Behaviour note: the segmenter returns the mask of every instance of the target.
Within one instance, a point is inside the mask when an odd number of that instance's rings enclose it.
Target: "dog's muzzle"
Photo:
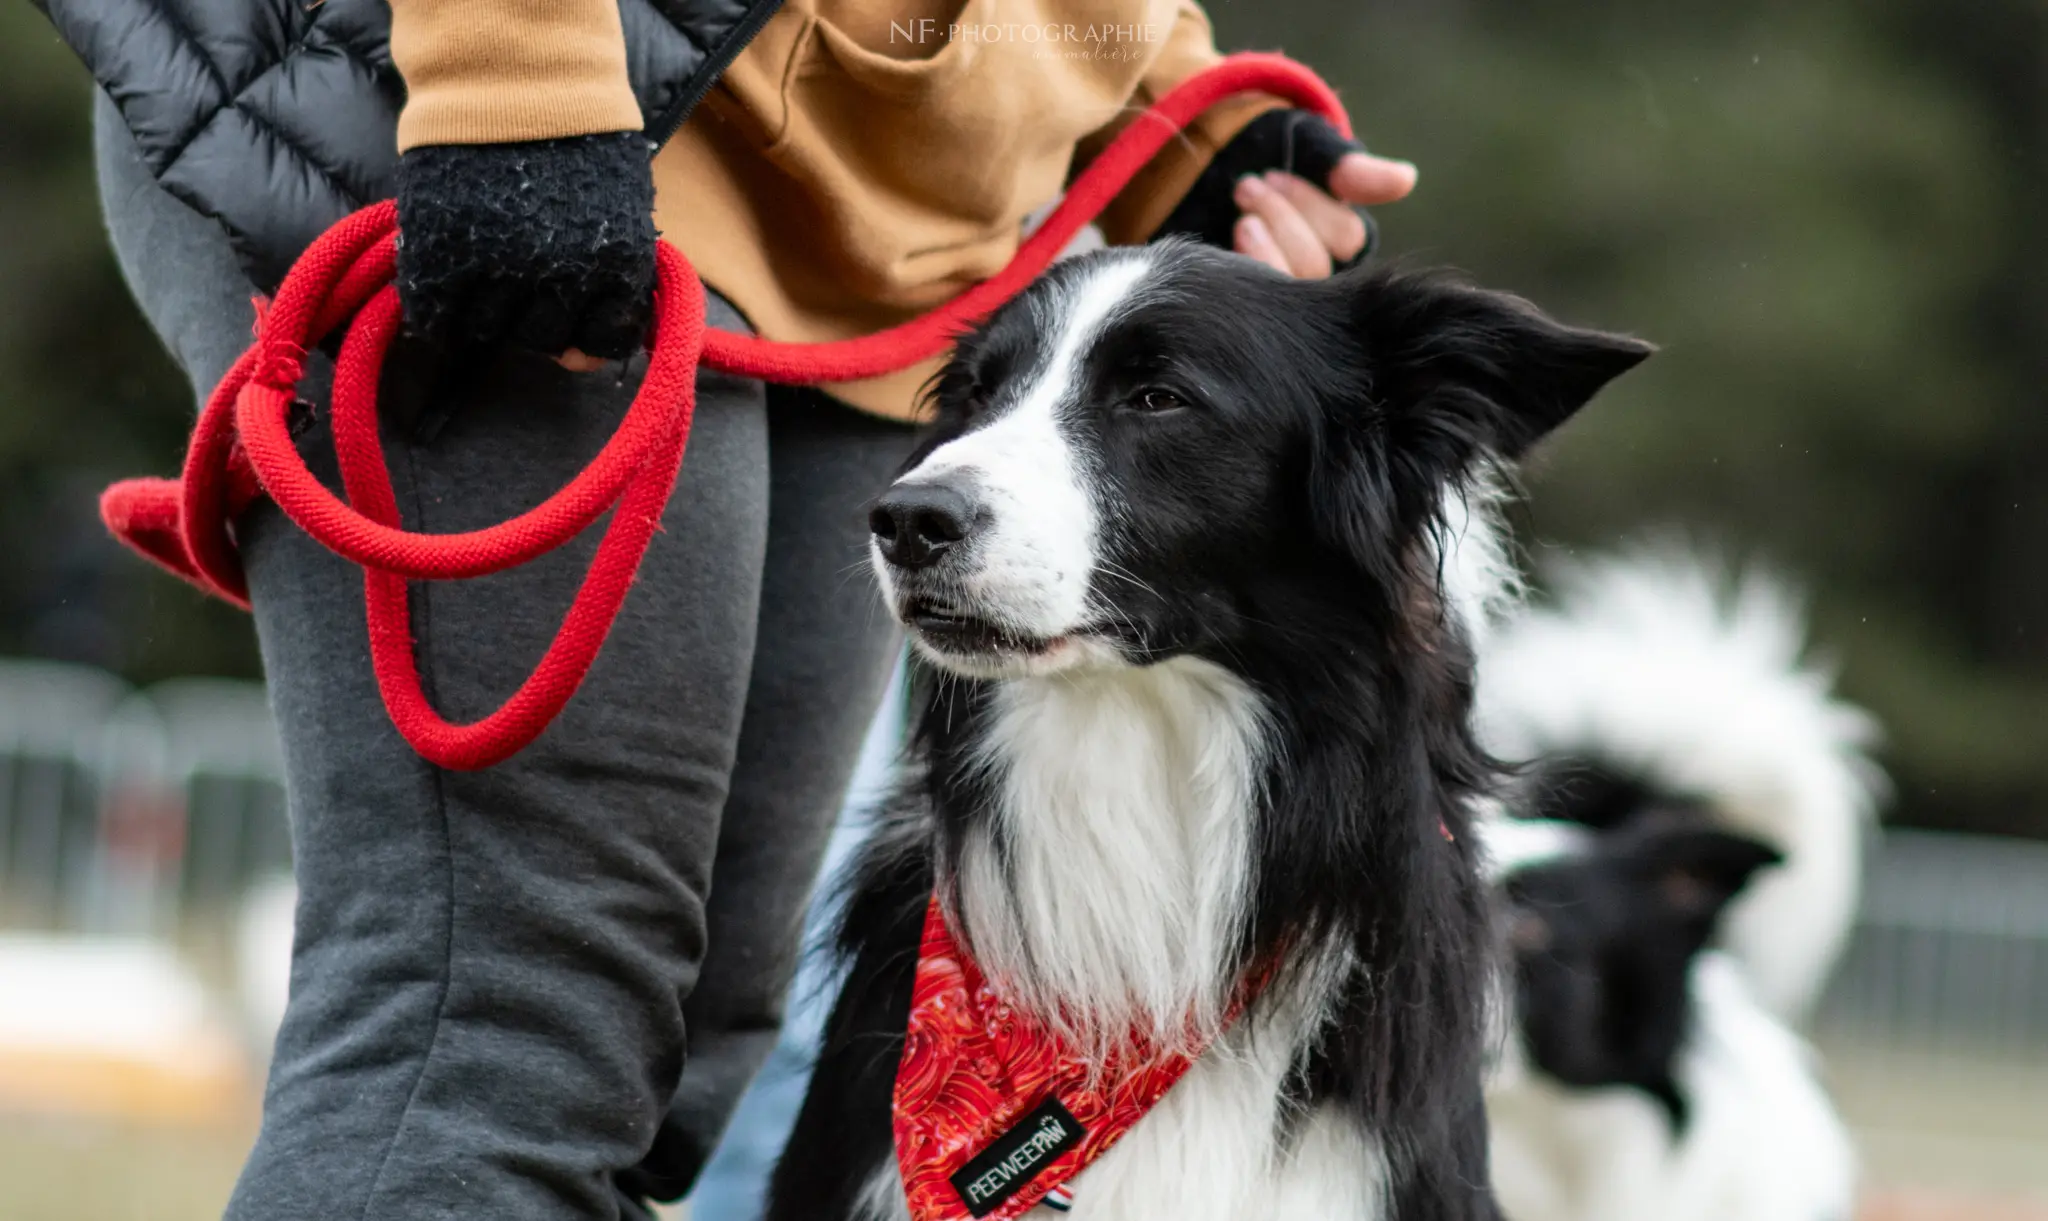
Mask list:
[[[1048,650],[1050,640],[1020,628],[1002,603],[988,600],[986,555],[995,517],[968,476],[912,478],[894,484],[872,507],[869,521],[874,549],[894,598],[896,615],[929,650],[947,658],[1038,655]]]

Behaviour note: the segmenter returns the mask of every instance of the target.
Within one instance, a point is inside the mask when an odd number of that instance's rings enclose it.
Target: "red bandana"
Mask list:
[[[893,1122],[896,1151],[913,1221],[1013,1220],[1061,1187],[1113,1145],[1179,1080],[1199,1054],[1133,1052],[1099,1067],[1083,1060],[994,993],[971,958],[956,944],[934,899],[926,915],[907,1032],[894,1087]]]

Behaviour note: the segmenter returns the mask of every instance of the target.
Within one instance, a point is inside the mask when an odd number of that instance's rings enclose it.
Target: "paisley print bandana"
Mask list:
[[[935,897],[926,913],[908,1027],[893,1091],[893,1129],[898,1162],[913,1221],[1011,1221],[1042,1202],[1062,1210],[1068,1201],[1065,1185],[1143,1118],[1202,1052],[1155,1052],[1141,1045],[1103,1065],[1082,1059],[996,994],[949,930]]]

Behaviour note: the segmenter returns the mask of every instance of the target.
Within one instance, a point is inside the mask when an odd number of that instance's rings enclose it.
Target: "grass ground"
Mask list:
[[[1873,1190],[1859,1221],[2048,1221],[2048,1058],[1991,1061],[1834,1044],[1826,1046],[1831,1084],[1857,1133]],[[255,1129],[248,1121],[193,1128],[0,1117],[0,1221],[216,1221]]]
[[[114,1124],[94,1121],[13,1118],[0,1120],[0,1217],[8,1221],[216,1221],[255,1131],[249,1125],[190,1127]]]
[[[1842,1112],[1854,1128],[1868,1180],[1899,1193],[1883,1221],[1913,1221],[1944,1215],[1966,1221],[1973,1213],[1929,1213],[1924,1209],[1949,1199],[2005,1200],[2014,1212],[1983,1215],[2048,1220],[2048,1054],[1986,1058],[1961,1052],[1939,1053],[1821,1039],[1829,1085]]]
[[[0,1119],[0,1221],[217,1221],[254,1134],[254,1125],[237,1124],[189,1128],[16,1117]]]

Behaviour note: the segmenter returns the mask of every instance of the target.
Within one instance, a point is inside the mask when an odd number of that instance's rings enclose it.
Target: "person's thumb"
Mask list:
[[[1340,157],[1329,172],[1325,187],[1333,197],[1348,204],[1366,206],[1390,203],[1404,198],[1414,190],[1418,176],[1417,168],[1410,162],[1382,157],[1363,151],[1351,151]]]

